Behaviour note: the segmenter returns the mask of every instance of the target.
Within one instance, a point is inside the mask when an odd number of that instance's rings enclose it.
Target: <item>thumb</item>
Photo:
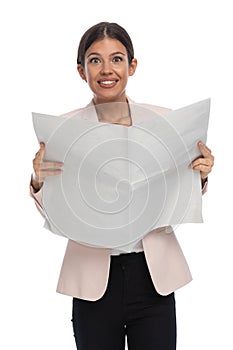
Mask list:
[[[45,146],[44,142],[40,142],[40,148],[39,153],[41,161],[42,160],[44,156],[45,150]]]
[[[211,155],[211,150],[204,144],[202,143],[204,142],[199,141],[198,144],[200,150],[203,157],[209,158]]]

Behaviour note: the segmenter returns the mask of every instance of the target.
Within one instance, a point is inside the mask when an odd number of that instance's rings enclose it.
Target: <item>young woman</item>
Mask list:
[[[73,327],[77,350],[125,350],[125,340],[127,336],[128,350],[176,350],[176,321],[174,291],[191,281],[192,277],[185,259],[174,233],[170,227],[164,227],[150,231],[142,240],[119,249],[93,248],[69,239],[58,283],[57,291],[73,297]],[[134,117],[131,113],[130,106],[131,101],[126,94],[126,88],[129,77],[134,75],[137,65],[131,40],[128,34],[122,27],[115,23],[101,22],[88,29],[81,39],[78,51],[77,69],[82,79],[86,81],[93,94],[93,98],[90,104],[95,110],[95,118],[101,122],[120,124],[127,126],[133,125]],[[31,194],[34,198],[38,208],[43,215],[42,194],[41,188],[45,177],[59,175],[62,171],[62,163],[44,161],[45,144],[41,143],[40,148],[33,161],[34,173],[31,180]],[[214,158],[209,149],[199,141],[199,146],[202,156],[192,163],[192,169],[199,171],[204,193],[206,189],[208,175],[212,169]],[[157,106],[149,106],[156,114],[165,115],[170,110]],[[79,116],[79,110],[67,113],[67,116]],[[111,103],[114,103],[114,109],[111,109]]]

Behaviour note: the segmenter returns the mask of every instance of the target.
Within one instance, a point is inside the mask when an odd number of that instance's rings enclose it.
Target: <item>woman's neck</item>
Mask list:
[[[129,106],[127,101],[123,102],[108,102],[110,103],[95,104],[94,102],[96,111],[99,121],[107,122],[112,123],[122,123],[129,124],[130,119],[130,111]]]

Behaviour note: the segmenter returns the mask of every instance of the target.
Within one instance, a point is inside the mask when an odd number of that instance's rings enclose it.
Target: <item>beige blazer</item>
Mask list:
[[[101,298],[105,293],[108,283],[110,264],[111,250],[107,248],[96,248],[83,245],[69,239],[67,246],[57,286],[57,292],[74,297],[93,301]],[[155,229],[150,232],[143,238],[142,243],[149,271],[155,288],[159,294],[166,295],[180,288],[191,281],[192,277],[190,271],[183,253],[171,226]],[[93,108],[86,113],[86,108],[73,111],[64,115],[68,117],[77,115],[81,118],[99,120]],[[30,193],[34,200],[41,214],[45,217],[43,209],[42,198],[42,190],[35,192],[30,185]],[[168,113],[169,109],[156,106],[141,104],[135,104],[142,107],[146,107],[161,115]],[[132,123],[133,125],[146,119],[137,116],[131,113]],[[129,101],[130,109],[134,103],[130,99]],[[203,189],[203,194],[207,189],[207,183]],[[92,102],[87,106],[92,106]],[[84,114],[79,112],[84,110]]]

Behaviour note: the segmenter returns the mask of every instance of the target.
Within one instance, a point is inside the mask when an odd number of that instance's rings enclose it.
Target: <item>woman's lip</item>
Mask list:
[[[98,81],[98,83],[101,87],[106,88],[110,88],[114,87],[117,83],[117,80],[111,80],[113,79],[109,80],[111,79],[107,80],[102,80]]]

